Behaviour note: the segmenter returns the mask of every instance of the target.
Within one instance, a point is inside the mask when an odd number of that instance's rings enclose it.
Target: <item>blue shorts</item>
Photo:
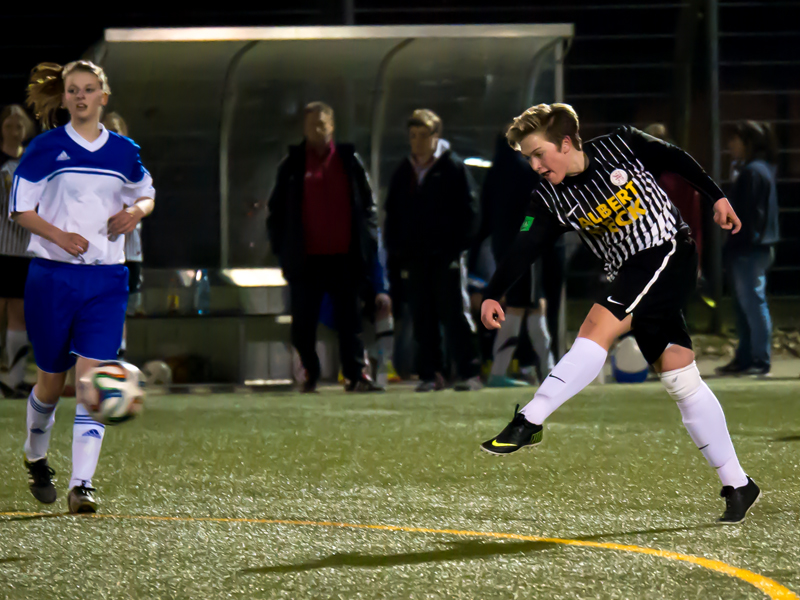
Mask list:
[[[43,371],[50,373],[64,373],[75,365],[77,356],[103,361],[116,359],[121,344],[128,298],[128,269],[123,265],[79,265],[36,258],[31,261],[26,287],[24,304],[26,323],[37,366]]]

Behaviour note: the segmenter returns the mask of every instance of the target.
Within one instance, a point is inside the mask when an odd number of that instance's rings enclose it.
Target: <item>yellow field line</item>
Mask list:
[[[408,527],[388,525],[356,524],[322,521],[240,518],[189,517],[88,514],[79,516],[103,519],[119,519],[174,522],[205,522],[271,524],[298,526],[330,527],[418,533],[439,534],[472,537],[482,537],[552,543],[573,546],[608,549],[649,555],[694,564],[747,582],[760,590],[773,600],[800,600],[795,593],[771,579],[744,569],[734,567],[720,561],[668,551],[630,545],[543,537],[506,533]],[[66,514],[11,512],[0,512],[0,516],[9,517],[44,517],[67,516]]]

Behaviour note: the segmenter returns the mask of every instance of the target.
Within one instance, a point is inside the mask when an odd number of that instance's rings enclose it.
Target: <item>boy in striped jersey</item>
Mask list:
[[[580,139],[578,115],[566,104],[542,104],[531,108],[514,120],[506,135],[511,146],[522,153],[542,179],[532,193],[531,206],[513,248],[485,290],[481,318],[487,328],[500,328],[505,316],[498,300],[530,264],[564,232],[576,230],[585,244],[602,260],[610,283],[590,311],[572,348],[553,369],[533,398],[500,434],[482,444],[482,450],[494,454],[507,454],[542,441],[544,419],[594,380],[604,365],[610,345],[618,337],[631,329],[646,359],[655,368],[667,390],[677,404],[690,436],[721,479],[727,507],[719,523],[740,523],[761,494],[757,485],[745,474],[738,461],[719,402],[700,376],[681,309],[696,284],[698,263],[696,248],[680,215],[656,181],[663,171],[678,174],[714,204],[714,222],[735,235],[742,225],[721,190],[691,156],[680,149],[628,126],[585,143]]]

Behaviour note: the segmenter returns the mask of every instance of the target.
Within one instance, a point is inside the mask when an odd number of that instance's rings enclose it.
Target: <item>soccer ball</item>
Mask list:
[[[615,380],[620,383],[639,383],[643,382],[647,379],[649,372],[649,366],[633,336],[629,336],[621,340],[612,353],[611,359],[612,373]]]
[[[104,424],[111,425],[118,424],[133,418],[141,411],[145,392],[142,374],[138,368],[131,364],[119,361],[109,361],[102,363],[88,372],[80,379],[77,396],[80,402],[84,404],[94,420]]]
[[[172,370],[166,362],[158,360],[154,360],[146,363],[143,367],[142,372],[147,385],[170,385],[172,382]]]

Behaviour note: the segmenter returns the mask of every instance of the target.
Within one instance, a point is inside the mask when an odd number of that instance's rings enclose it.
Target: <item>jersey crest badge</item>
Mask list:
[[[626,184],[629,179],[628,174],[624,170],[620,169],[615,169],[610,175],[610,179],[611,183],[617,186],[622,186]]]

